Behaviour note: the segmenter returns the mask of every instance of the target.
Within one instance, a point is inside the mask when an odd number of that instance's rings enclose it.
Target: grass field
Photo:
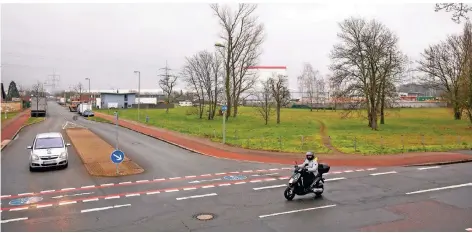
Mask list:
[[[38,123],[44,120],[46,118],[42,117],[31,117],[22,125],[28,125]]]
[[[427,108],[419,109],[399,109],[387,111],[386,125],[381,125],[379,131],[372,131],[367,126],[367,121],[363,117],[356,115],[346,119],[341,118],[342,111],[311,111],[304,109],[282,109],[280,126],[275,123],[275,115],[266,127],[255,109],[247,107],[241,107],[237,118],[230,118],[226,125],[226,140],[228,144],[245,148],[292,152],[301,152],[312,150],[318,153],[331,153],[328,148],[323,145],[320,129],[322,122],[325,126],[325,137],[329,136],[331,144],[338,150],[345,153],[368,154],[379,154],[421,151],[443,151],[468,148],[472,147],[472,129],[467,120],[457,121],[453,120],[450,110],[441,108],[431,109]],[[217,116],[215,120],[198,119],[193,107],[177,107],[166,114],[164,110],[157,110],[141,109],[141,122],[145,123],[146,115],[150,116],[148,124],[180,132],[209,138],[214,141],[222,141],[222,118]],[[137,121],[137,109],[120,109],[120,117]],[[113,110],[99,110],[104,113],[113,114]]]
[[[5,113],[1,113],[0,115],[2,125],[3,123],[8,121],[13,118],[21,112],[7,112],[6,116],[6,120],[5,117]]]

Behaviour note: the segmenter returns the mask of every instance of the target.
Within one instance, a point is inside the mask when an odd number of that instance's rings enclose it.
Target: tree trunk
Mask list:
[[[277,105],[277,110],[276,108],[277,112],[277,121],[276,119],[277,124],[280,124],[280,113],[281,109],[280,102],[278,102]]]
[[[460,108],[457,103],[453,104],[455,105],[453,109],[454,113],[454,119],[457,120],[461,120],[462,112]]]
[[[385,98],[384,93],[381,100],[380,116],[381,114],[380,124],[385,124],[385,117],[384,112],[385,102]]]

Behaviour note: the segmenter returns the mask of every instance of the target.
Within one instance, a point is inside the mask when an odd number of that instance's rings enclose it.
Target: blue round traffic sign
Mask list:
[[[11,200],[9,203],[11,205],[17,206],[20,205],[24,205],[36,203],[43,200],[43,198],[41,197],[27,197],[23,198],[20,198]]]
[[[223,110],[221,111],[226,111],[227,110],[227,106],[225,105],[223,105],[221,109]]]
[[[113,151],[110,157],[111,161],[116,164],[118,164],[122,162],[124,160],[125,156],[124,152],[123,152],[119,150],[114,150],[116,151]]]
[[[232,175],[228,176],[224,176],[223,179],[226,180],[243,180],[247,179],[247,177],[242,175]]]

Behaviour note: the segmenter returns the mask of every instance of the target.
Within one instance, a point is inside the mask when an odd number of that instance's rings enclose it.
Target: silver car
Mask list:
[[[49,133],[43,133],[36,135],[32,146],[28,146],[27,149],[31,150],[29,160],[30,166],[30,171],[34,171],[36,168],[55,167],[60,167],[67,168],[68,164],[68,152],[67,147],[71,146],[69,143],[65,143],[61,133],[55,132]]]

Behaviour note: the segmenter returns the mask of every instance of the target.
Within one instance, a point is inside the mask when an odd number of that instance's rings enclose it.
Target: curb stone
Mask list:
[[[16,132],[13,136],[11,140],[2,147],[1,147],[0,151],[3,151],[5,147],[6,148],[9,145],[22,129],[32,125],[35,124],[40,123],[44,121],[45,121],[46,117],[44,117],[43,120],[36,122],[31,123],[24,125],[21,126]]]

